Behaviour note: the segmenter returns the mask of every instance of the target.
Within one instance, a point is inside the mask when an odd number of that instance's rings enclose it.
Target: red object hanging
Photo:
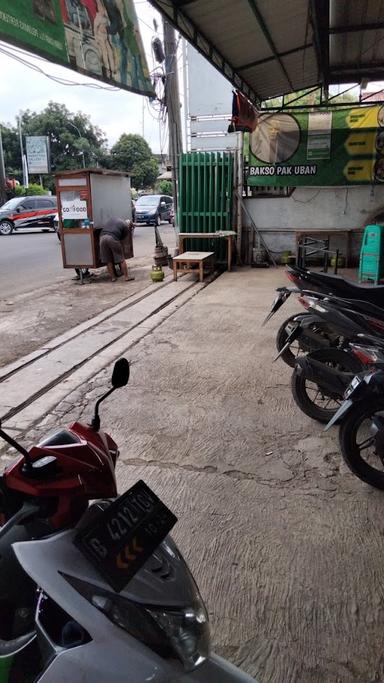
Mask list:
[[[258,111],[254,105],[239,91],[233,91],[232,116],[231,123],[228,129],[228,132],[253,132],[256,128],[258,117]]]

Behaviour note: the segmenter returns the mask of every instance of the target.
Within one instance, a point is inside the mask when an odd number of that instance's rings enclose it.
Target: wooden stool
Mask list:
[[[177,281],[177,273],[180,272],[186,273],[187,272],[198,272],[200,282],[202,282],[204,278],[204,267],[209,265],[209,269],[212,273],[214,269],[214,252],[192,252],[185,252],[173,258],[172,262],[173,264],[173,279]]]

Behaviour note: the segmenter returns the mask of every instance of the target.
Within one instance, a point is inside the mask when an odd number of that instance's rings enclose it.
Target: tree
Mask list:
[[[50,102],[42,112],[38,113],[27,110],[22,114],[22,128],[23,136],[32,135],[45,135],[49,137],[50,145],[52,172],[78,168],[83,165],[83,159],[86,166],[107,166],[109,161],[109,154],[104,133],[90,122],[90,117],[81,112],[73,113],[68,110],[66,106],[58,103]],[[8,124],[1,124],[6,174],[22,181],[22,168],[18,128]],[[45,186],[50,189],[54,189],[54,176],[45,174],[43,177]],[[39,179],[32,175],[31,181]]]
[[[128,172],[132,178],[132,185],[137,189],[145,188],[153,186],[158,175],[158,164],[147,142],[140,135],[134,134],[123,134],[111,149],[111,167],[117,170]]]
[[[89,116],[81,112],[71,113],[64,104],[49,102],[48,106],[40,113],[31,112],[27,110],[22,116],[23,134],[28,135],[47,135],[50,140],[52,170],[68,170],[81,167],[83,157],[86,166],[96,166],[99,161],[107,152],[106,139],[102,131],[91,123]]]
[[[158,183],[158,189],[159,193],[165,195],[169,196],[173,196],[173,186],[171,181],[162,179]]]
[[[9,124],[1,124],[2,141],[3,145],[5,169],[8,176],[15,176],[18,180],[22,180],[22,168],[19,135],[16,127],[13,127]]]

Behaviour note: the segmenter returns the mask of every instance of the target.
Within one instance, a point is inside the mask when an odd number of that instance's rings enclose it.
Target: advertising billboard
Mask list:
[[[248,186],[334,186],[384,183],[384,106],[378,106],[363,106],[339,110],[310,112],[293,114],[283,112],[260,115],[255,132],[249,135],[246,152],[247,156],[246,173]]]
[[[5,41],[17,45],[52,61],[108,83],[140,94],[149,95],[153,93],[133,0],[16,0],[0,0],[0,38]]]
[[[28,168],[28,172],[31,174],[43,174],[51,172],[50,171],[49,137],[45,136],[26,136],[26,152]]]

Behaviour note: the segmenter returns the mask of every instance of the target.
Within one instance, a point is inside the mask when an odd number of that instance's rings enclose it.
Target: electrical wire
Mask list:
[[[20,56],[14,53],[11,48],[7,49],[0,45],[0,53],[1,53],[15,60],[28,68],[41,74],[53,81],[63,85],[74,87],[87,87],[100,90],[106,90],[110,92],[116,92],[120,90],[120,88],[112,86],[104,86],[97,83],[76,82],[68,79],[50,74],[36,64],[33,64]],[[43,60],[47,63],[49,61]]]
[[[307,200],[303,200],[297,199],[295,198],[293,193],[292,192],[291,199],[294,201],[298,203],[305,204],[307,204],[311,202],[319,195],[323,188],[319,188],[317,192],[308,199]]]

